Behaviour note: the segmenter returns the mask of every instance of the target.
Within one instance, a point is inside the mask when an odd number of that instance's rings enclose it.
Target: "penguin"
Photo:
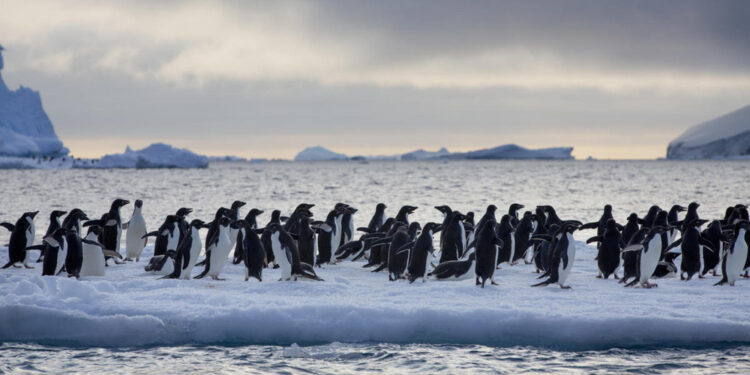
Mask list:
[[[463,223],[466,235],[466,244],[465,249],[469,250],[468,249],[468,245],[473,242],[475,238],[474,235],[475,221],[474,216],[474,212],[470,211],[465,214],[465,217]]]
[[[273,269],[280,267],[275,260],[275,255],[277,251],[273,249],[280,249],[280,245],[277,243],[272,243],[271,231],[267,228],[273,224],[277,224],[281,225],[280,216],[280,211],[275,209],[272,213],[270,220],[264,228],[263,232],[261,236],[261,240],[263,247],[266,252],[266,265],[273,263],[274,264]]]
[[[266,252],[259,237],[252,226],[251,222],[245,221],[240,222],[240,235],[238,238],[238,243],[242,243],[242,252],[245,269],[245,281],[248,281],[250,277],[256,278],[260,282],[262,282],[262,273],[265,260],[265,256]]]
[[[700,272],[701,260],[701,246],[712,251],[717,251],[710,242],[703,238],[698,228],[707,221],[694,218],[688,222],[684,222],[682,229],[682,237],[667,247],[667,251],[679,246],[681,254],[680,276],[681,280],[690,280],[693,275]]]
[[[362,267],[365,268],[381,265],[383,262],[383,248],[386,248],[387,253],[387,245],[373,245],[372,242],[374,241],[369,241],[362,244],[365,251],[369,247],[369,254],[368,263]],[[384,235],[388,233],[396,222],[394,218],[388,218],[377,233]]]
[[[111,250],[119,254],[122,231],[122,222],[120,214],[120,208],[130,203],[128,200],[120,199],[118,198],[113,201],[109,211],[106,215],[106,220],[102,226],[101,242],[107,250]],[[111,257],[105,257],[105,261]]]
[[[617,227],[614,219],[610,217],[604,227],[603,235],[590,238],[585,243],[598,242],[598,248],[597,263],[599,270],[599,274],[596,278],[602,278],[607,279],[611,274],[615,279],[619,279],[616,272],[620,264],[620,256],[623,245],[622,236]]]
[[[103,245],[98,242],[98,238],[101,233],[101,227],[97,226],[88,226],[88,232],[82,240],[82,261],[79,276],[105,276],[106,269],[105,264],[105,253],[109,256],[116,257],[120,255],[110,250],[105,249]]]
[[[248,224],[247,227],[254,231],[254,230],[258,229],[257,222],[257,216],[263,213],[263,211],[256,208],[252,208],[245,217],[244,221]],[[242,253],[242,249],[244,248],[244,245],[240,245],[239,236],[238,239],[233,256],[232,264],[238,264],[243,261],[244,257]],[[243,223],[240,227],[240,231],[246,227]]]
[[[652,205],[649,209],[645,217],[641,220],[638,221],[642,225],[641,228],[651,228],[654,224],[655,218],[656,220],[656,215],[661,211],[660,207],[656,205]]]
[[[411,239],[406,227],[401,227],[394,235],[390,243],[389,248],[388,265],[387,263],[389,281],[395,281],[403,277],[403,274],[407,267],[409,252],[404,252],[398,253],[397,251],[410,242]]]
[[[147,242],[147,237],[152,236],[156,237],[154,245],[154,249],[153,256],[162,256],[170,249],[174,250],[181,239],[180,222],[183,219],[177,215],[168,215],[157,231],[146,233],[142,238],[144,241],[144,247]]]
[[[484,224],[491,220],[494,223],[496,223],[496,217],[495,215],[497,208],[495,205],[492,204],[487,206],[485,213],[476,224],[474,231],[476,238],[476,236],[482,228]]]
[[[207,238],[206,243],[207,250],[206,252],[207,260],[205,264],[205,268],[202,273],[195,277],[195,279],[200,279],[206,276],[210,276],[214,280],[224,280],[219,278],[219,276],[225,265],[231,249],[231,243],[229,237],[229,228],[232,223],[231,219],[227,217],[223,217],[219,219],[218,232],[211,240],[211,243]]]
[[[164,255],[153,256],[145,267],[145,271],[153,273],[157,275],[169,275],[175,272],[175,269],[177,269],[176,260],[177,255],[176,250],[168,249]],[[175,232],[175,237],[179,236],[179,233]]]
[[[707,228],[701,232],[701,237],[712,244],[714,251],[709,250],[704,247],[702,250],[703,268],[699,277],[704,277],[710,270],[713,276],[718,276],[717,269],[720,265],[722,244],[731,240],[731,239],[722,232],[722,226],[720,220],[713,220]]]
[[[231,220],[233,222],[241,220],[240,212],[240,208],[247,204],[244,201],[237,200],[232,203],[228,216]],[[234,248],[236,243],[238,234],[239,228],[238,226],[230,226],[228,234],[230,240],[230,244],[231,244],[230,248]]]
[[[363,231],[367,233],[373,233],[378,231],[381,229],[387,218],[385,214],[385,209],[388,207],[383,203],[378,203],[376,206],[375,211],[371,219],[366,228],[366,230],[362,230],[362,228],[358,228],[358,230]]]
[[[300,262],[306,263],[311,265],[315,264],[316,251],[318,246],[315,232],[311,227],[307,216],[301,215],[299,219],[297,238],[297,245],[300,257]]]
[[[379,266],[371,272],[379,272],[387,268],[389,263],[390,249],[390,244],[394,235],[400,230],[408,227],[405,223],[400,221],[394,220],[390,226],[387,233],[378,240],[373,241],[373,245],[374,250],[380,252],[380,261]]]
[[[722,279],[714,285],[717,286],[727,284],[734,286],[735,282],[741,277],[741,273],[745,268],[745,264],[749,254],[748,247],[748,229],[750,222],[742,220],[735,224],[734,235],[732,242],[727,251],[724,252],[722,266]]]
[[[66,230],[65,236],[67,247],[67,252],[65,260],[65,270],[70,278],[71,277],[80,278],[80,272],[82,267],[83,257],[83,244],[81,236],[74,230]],[[100,243],[95,241],[96,245]],[[118,253],[118,257],[121,258],[121,257]]]
[[[598,222],[587,223],[583,225],[580,229],[597,229],[597,233],[596,237],[602,237],[606,229],[607,229],[608,221],[613,218],[612,211],[612,207],[609,203],[604,206],[604,211]],[[597,242],[597,248],[598,250],[602,242]]]
[[[533,245],[530,240],[534,232],[534,226],[533,222],[535,217],[530,211],[526,211],[518,223],[511,238],[513,242],[514,249],[512,253],[511,264],[517,264],[518,261],[526,256],[530,252],[529,250]],[[526,263],[531,263],[531,259],[525,260]]]
[[[575,241],[572,234],[578,228],[577,224],[566,222],[561,222],[562,224],[555,235],[556,241],[554,241],[554,246],[549,267],[549,275],[548,279],[537,284],[532,285],[532,287],[544,286],[555,283],[559,285],[561,289],[570,289],[570,286],[565,284],[569,276],[575,260],[576,250]]]
[[[407,271],[407,278],[411,284],[418,278],[422,278],[422,282],[426,281],[425,277],[427,273],[428,255],[434,252],[433,237],[436,232],[440,230],[439,225],[432,222],[428,222],[419,236],[416,240],[406,244],[397,250],[397,254],[406,251],[408,252]]]
[[[183,208],[178,209],[175,214],[178,218],[179,237],[179,241],[181,241],[186,237],[189,228],[189,224],[187,221],[186,217],[193,212],[192,208],[181,207]]]
[[[208,269],[207,263],[210,259],[210,253],[209,244],[214,244],[217,236],[219,232],[220,220],[231,213],[229,209],[224,207],[220,207],[215,213],[213,221],[207,224],[208,226],[208,231],[206,235],[205,244],[205,259],[195,264],[200,265],[206,266],[204,270]]]
[[[557,214],[555,208],[549,205],[544,205],[546,206],[542,206],[543,209],[547,218],[546,220],[548,225],[556,225],[560,226],[562,225],[562,221]]]
[[[472,276],[471,270],[474,269],[474,264],[476,259],[476,255],[474,251],[470,251],[466,259],[462,260],[448,261],[440,264],[432,271],[427,276],[434,276],[436,280],[442,281],[443,280],[463,280],[471,278]]]
[[[67,230],[63,228],[59,228],[50,235],[44,237],[43,241],[45,245],[28,246],[27,248],[32,250],[44,247],[45,256],[43,262],[42,276],[55,276],[61,272],[65,264],[65,258],[67,254],[67,246],[65,236]]]
[[[66,211],[55,210],[51,212],[49,225],[46,232],[45,231],[44,237],[52,234],[56,230],[62,227],[62,224],[60,218],[61,216],[66,214]],[[43,257],[44,255],[42,250],[36,262],[39,263],[43,261]]]
[[[628,217],[626,223],[621,232],[622,242],[625,244],[629,244],[634,235],[639,231],[639,219],[636,213],[631,213]]]
[[[127,230],[126,235],[126,252],[125,261],[139,261],[140,256],[147,242],[143,237],[147,232],[146,222],[142,214],[143,201],[139,199],[134,202],[134,209],[130,220],[122,226]]]
[[[440,257],[439,264],[448,261],[457,260],[462,257],[465,251],[465,232],[461,221],[466,217],[457,211],[453,211],[449,216],[450,218],[447,225],[443,229],[443,236],[442,241],[440,244]]]
[[[651,288],[659,285],[653,284],[648,281],[655,271],[662,256],[662,240],[661,235],[665,232],[665,228],[660,226],[652,226],[649,230],[645,237],[640,244],[631,245],[622,250],[625,252],[638,252],[638,258],[637,275],[632,282],[625,285],[627,287],[632,286],[639,283],[642,288]]]
[[[483,289],[486,281],[490,280],[492,285],[498,285],[494,280],[494,273],[496,268],[498,248],[504,245],[502,241],[496,237],[495,225],[497,225],[492,218],[488,218],[482,225],[476,236],[475,245],[476,262],[475,271],[475,281],[476,285],[481,285]]]
[[[315,264],[316,266],[320,267],[324,264],[330,263],[333,250],[336,246],[335,240],[336,238],[336,220],[337,210],[334,209],[329,212],[326,218],[325,222],[332,230],[320,232],[317,238],[317,246],[318,252]],[[377,231],[379,228],[373,230]],[[368,231],[370,228],[368,225]]]
[[[299,223],[299,217],[302,213],[309,217],[313,217],[312,213],[309,211],[316,205],[312,204],[302,203],[297,206],[293,212],[287,220],[283,227],[286,232],[290,234],[297,233],[297,226]],[[338,208],[342,204],[337,204]],[[339,219],[338,219],[340,224],[340,217]]]
[[[193,219],[189,225],[185,237],[179,242],[174,255],[174,266],[172,272],[163,278],[170,279],[176,279],[189,280],[193,269],[202,247],[199,230],[208,226],[204,222],[198,219]]]
[[[503,241],[503,246],[499,248],[499,253],[497,259],[497,268],[500,269],[500,264],[505,263],[511,264],[513,262],[515,247],[515,231],[513,226],[511,223],[513,218],[508,214],[502,216],[500,223],[496,227],[496,237]]]
[[[537,269],[537,273],[543,273],[539,278],[543,277],[551,270],[549,265],[552,252],[551,242],[549,241],[538,240],[541,238],[547,238],[553,235],[560,228],[558,224],[549,225],[545,233],[537,233],[533,235],[531,240],[535,243],[534,248],[534,262]]]
[[[77,232],[79,236],[83,237],[82,222],[84,220],[89,220],[88,216],[81,210],[77,208],[71,210],[63,221],[62,228],[73,230]]]
[[[659,279],[661,278],[674,277],[677,275],[678,269],[674,263],[674,259],[680,255],[679,253],[666,253],[663,258],[658,264],[653,274],[652,273],[652,278]]]
[[[341,225],[341,234],[339,243],[337,248],[350,241],[353,237],[354,230],[353,221],[353,214],[359,211],[355,208],[350,206],[346,206],[341,209],[342,214]]]
[[[668,241],[670,244],[675,241],[677,234],[679,226],[679,212],[683,212],[688,210],[680,205],[673,205],[669,211],[667,217],[667,222],[670,227],[667,232],[668,234]]]
[[[524,208],[525,206],[521,204],[515,203],[514,203],[509,206],[508,213],[509,217],[510,215],[510,223],[513,227],[517,226],[520,220],[518,216],[518,212],[519,210]]]
[[[280,225],[274,223],[267,227],[271,232],[272,238],[281,245],[279,250],[274,249],[276,257],[282,271],[282,280],[290,280],[292,279],[296,281],[298,277],[301,277],[313,280],[324,281],[315,274],[312,265],[300,262],[299,251],[296,242],[286,230]]]
[[[30,258],[25,248],[32,246],[35,234],[34,218],[38,214],[38,210],[34,212],[26,212],[16,221],[15,225],[5,222],[0,224],[11,232],[8,248],[9,254],[9,261],[1,268],[5,269],[11,266],[18,268],[22,266],[18,264],[22,262],[24,267],[30,269],[35,268],[29,264]]]
[[[636,251],[630,251],[626,252],[621,252],[622,257],[623,275],[619,282],[625,284],[632,278],[638,278],[638,272],[639,262],[638,257],[639,253]],[[649,232],[649,228],[641,228],[636,233],[632,234],[630,239],[624,248],[640,245],[644,240]]]
[[[682,224],[691,222],[691,221],[700,219],[697,210],[700,206],[700,204],[696,202],[691,202],[688,206],[686,215],[685,216],[682,222]]]
[[[395,219],[396,221],[404,223],[408,225],[409,223],[409,215],[413,213],[414,213],[417,209],[419,207],[406,205],[401,207]]]

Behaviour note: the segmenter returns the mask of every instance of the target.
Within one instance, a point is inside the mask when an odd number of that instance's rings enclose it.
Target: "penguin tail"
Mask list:
[[[300,266],[301,276],[310,279],[318,281],[324,281],[324,280],[316,275],[312,266],[306,263],[300,263]]]
[[[379,272],[383,270],[387,267],[387,262],[386,264],[382,264],[377,268],[372,271],[373,272]]]
[[[623,287],[631,287],[635,285],[638,281],[638,278],[635,278],[634,280],[629,283],[628,283]]]
[[[549,279],[542,282],[535,284],[531,285],[531,287],[535,287],[546,286],[552,283],[551,279]]]
[[[714,284],[714,286],[718,286],[726,284],[728,281],[729,280],[725,277],[721,277],[723,278],[718,282]]]

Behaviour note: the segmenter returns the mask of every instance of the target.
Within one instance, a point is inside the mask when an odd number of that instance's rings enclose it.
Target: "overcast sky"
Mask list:
[[[667,143],[688,127],[750,104],[750,1],[414,1],[130,1],[67,1],[0,0],[0,42],[5,48],[3,78],[11,89],[21,84],[40,91],[44,106],[60,137],[76,156],[96,156],[161,141],[207,154],[290,158],[303,147],[317,144],[348,154],[392,154],[418,148],[464,150],[514,143],[529,147],[573,146],[578,158],[653,158],[665,155]]]

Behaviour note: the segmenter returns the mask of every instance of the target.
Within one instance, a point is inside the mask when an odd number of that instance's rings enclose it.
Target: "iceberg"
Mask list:
[[[198,155],[186,149],[176,148],[167,144],[161,143],[155,143],[143,149],[134,151],[128,146],[123,154],[111,154],[103,156],[98,163],[94,164],[94,168],[207,168],[209,164],[209,160],[206,156]]]
[[[422,149],[417,150],[407,153],[401,155],[399,160],[421,160],[433,158],[438,158],[444,156],[452,154],[444,147],[438,150],[433,152]]]
[[[750,158],[750,105],[730,113],[694,126],[688,129],[668,145],[667,152],[667,159],[719,159]]]
[[[323,161],[344,160],[348,160],[349,158],[347,155],[334,152],[325,148],[321,146],[317,146],[313,147],[309,147],[303,150],[296,155],[294,159],[296,161]]]
[[[537,149],[529,149],[513,144],[507,144],[488,149],[484,149],[462,153],[453,153],[446,155],[440,156],[440,158],[447,159],[558,159],[569,160],[573,159],[572,155],[573,147],[564,147]]]
[[[69,151],[59,139],[49,118],[43,109],[39,92],[30,89],[22,86],[15,90],[10,90],[4,82],[0,74],[0,156],[28,157],[33,156],[60,156],[67,155]],[[3,67],[2,53],[4,49],[0,45],[0,72]]]

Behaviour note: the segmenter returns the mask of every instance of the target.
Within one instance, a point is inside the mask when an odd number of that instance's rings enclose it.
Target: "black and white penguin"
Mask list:
[[[317,246],[318,252],[316,260],[314,264],[319,267],[323,265],[331,262],[333,252],[336,247],[336,218],[339,212],[335,209],[329,212],[326,218],[325,223],[332,229],[329,231],[323,231],[318,234],[317,241],[318,242]],[[342,250],[341,246],[338,250]],[[367,228],[369,231],[370,227]]]
[[[199,232],[201,228],[207,227],[205,223],[199,219],[195,219],[189,224],[185,238],[182,239],[178,245],[175,254],[173,272],[164,278],[189,280],[193,269],[201,250],[202,246]]]
[[[101,234],[101,227],[95,225],[91,227],[90,225],[87,233],[82,240],[82,261],[80,271],[80,276],[105,276],[106,271],[105,260],[105,255],[113,257],[118,257],[120,255],[110,250],[106,250],[103,245],[98,242],[99,235]]]
[[[175,214],[178,218],[179,237],[179,241],[181,241],[186,237],[189,228],[189,224],[186,217],[193,212],[192,208],[181,207],[183,208],[178,209]]]
[[[646,215],[643,219],[639,220],[639,224],[640,223],[642,228],[650,228],[653,226],[656,219],[656,215],[661,211],[660,207],[656,205],[652,205],[649,209]]]
[[[435,206],[434,208],[439,211],[441,212],[443,220],[442,223],[442,228],[446,228],[451,219],[451,215],[453,211],[449,206],[445,205],[440,205],[442,206]],[[445,231],[441,231],[440,233],[439,244],[442,244],[444,235],[445,235]]]
[[[750,227],[750,222],[742,220],[735,224],[734,235],[732,242],[727,251],[724,252],[722,266],[722,279],[714,285],[718,285],[728,284],[733,287],[735,283],[741,276],[742,271],[746,268],[745,263],[750,253],[748,249],[748,227]]]
[[[492,218],[488,218],[481,226],[482,229],[477,233],[475,243],[476,264],[475,269],[476,280],[475,278],[476,285],[480,285],[484,288],[486,281],[490,280],[492,285],[498,285],[494,280],[494,273],[496,268],[497,260],[498,248],[504,245],[502,241],[496,237],[496,232],[495,228],[496,224]]]
[[[385,209],[388,207],[383,203],[377,203],[375,211],[367,227],[367,233],[373,233],[379,231],[385,222],[387,218],[385,214]]]
[[[157,275],[169,275],[173,273],[177,267],[175,259],[177,255],[176,250],[170,250],[167,250],[165,254],[151,257],[148,263],[145,267],[145,271],[153,273]],[[176,233],[177,237],[180,233]]]
[[[509,217],[510,215],[510,224],[514,226],[514,227],[517,226],[520,220],[518,214],[519,210],[524,208],[525,206],[521,204],[515,203],[514,203],[509,206],[508,213]]]
[[[275,245],[272,241],[271,233],[268,227],[273,224],[277,224],[281,225],[280,216],[281,214],[279,210],[273,210],[271,216],[271,218],[264,228],[263,232],[261,235],[261,241],[266,252],[266,266],[272,263],[274,264],[273,269],[280,267],[275,260],[275,256],[276,252],[273,248],[280,248],[280,246],[277,242]]]
[[[298,277],[301,277],[313,280],[324,281],[316,275],[312,265],[300,262],[299,252],[296,242],[286,230],[280,225],[273,223],[267,227],[271,233],[272,241],[280,244],[279,249],[273,249],[281,270],[281,277],[280,281],[284,280],[288,281],[292,279],[296,281]]]
[[[639,283],[642,288],[649,288],[656,287],[658,284],[653,284],[648,281],[652,276],[656,269],[662,256],[663,244],[662,235],[666,229],[661,226],[655,226],[648,228],[648,232],[640,244],[629,245],[622,252],[635,252],[638,254],[637,259],[637,277],[631,282],[624,286],[628,287]]]
[[[362,241],[363,251],[366,251],[369,247],[369,255],[368,262],[362,267],[365,268],[382,265],[383,261],[383,252],[387,253],[387,244],[381,245],[373,245],[374,239],[368,239],[363,236]],[[394,218],[388,218],[378,231],[375,233],[385,236],[396,222]]]
[[[407,274],[407,278],[411,284],[418,278],[422,278],[423,283],[427,274],[428,256],[434,252],[433,239],[434,234],[440,230],[439,225],[428,221],[425,225],[421,233],[417,239],[403,246],[396,252],[408,251]]]
[[[503,246],[499,247],[499,251],[497,259],[497,268],[500,269],[500,264],[505,263],[511,264],[513,261],[515,249],[515,229],[511,223],[513,218],[507,214],[502,217],[500,222],[496,227],[496,237],[503,241]]]
[[[134,202],[134,208],[133,213],[129,221],[125,224],[123,224],[123,228],[127,230],[126,235],[126,250],[125,261],[139,261],[142,252],[147,243],[147,239],[142,237],[147,233],[147,225],[142,213],[143,201],[139,199]]]
[[[0,223],[0,226],[4,227],[11,232],[8,248],[9,254],[9,262],[2,267],[4,269],[13,266],[19,268],[21,262],[25,268],[33,269],[34,267],[29,265],[30,259],[28,252],[26,248],[32,246],[35,234],[34,218],[38,214],[38,210],[34,212],[26,212],[16,221],[15,225],[6,222]],[[40,250],[44,252],[45,250]]]
[[[79,279],[83,261],[83,244],[82,239],[76,231],[70,230],[66,230],[65,236],[67,247],[67,252],[65,260],[65,269],[68,274],[68,277],[75,277]],[[121,255],[117,254],[120,259],[121,259]],[[97,244],[98,244],[98,241],[93,241]]]
[[[264,212],[256,208],[252,208],[245,217],[243,221],[247,223],[247,227],[243,224],[239,225],[241,232],[243,228],[249,228],[254,231],[254,230],[258,229],[257,221],[257,217]],[[243,261],[244,257],[242,250],[245,246],[239,244],[239,238],[240,234],[238,231],[238,240],[235,245],[232,264],[238,264]]]
[[[78,208],[73,208],[75,209],[70,210],[68,214],[62,223],[62,228],[75,231],[82,237],[84,236],[83,231],[83,220],[88,220],[89,218],[83,211]]]
[[[488,221],[492,221],[493,224],[497,223],[496,216],[495,216],[497,208],[495,205],[491,204],[492,205],[488,205],[484,214],[479,220],[476,224],[474,231],[476,238],[476,236],[482,228]]]
[[[303,215],[299,217],[299,220],[297,238],[297,246],[299,251],[300,261],[311,265],[315,264],[315,256],[316,258],[318,244],[316,238],[316,234],[310,225],[310,221],[307,216]]]
[[[155,255],[150,258],[148,263],[145,267],[145,271],[154,273],[158,275],[171,275],[176,269],[175,265],[177,254],[177,250],[180,240],[180,234],[179,223],[181,218],[175,215],[169,215],[158,231],[148,233],[143,237],[156,236],[160,248],[159,255]]]
[[[354,228],[353,219],[353,215],[358,211],[355,207],[347,206],[341,209],[343,215],[341,221],[341,236],[339,244],[339,247],[344,244],[348,242],[353,238]]]
[[[679,213],[688,210],[680,205],[673,205],[669,211],[667,217],[667,222],[670,226],[667,231],[668,237],[668,241],[670,244],[675,241],[678,232],[679,224]]]
[[[214,218],[211,222],[207,223],[208,229],[207,234],[205,240],[205,259],[195,264],[205,266],[208,261],[209,261],[210,255],[209,243],[214,244],[217,236],[218,236],[221,219],[225,217],[230,217],[231,210],[225,207],[221,207],[215,212]],[[207,266],[204,270],[209,268]]]
[[[286,221],[283,226],[284,230],[288,233],[292,234],[297,232],[297,227],[299,223],[299,216],[303,214],[309,217],[313,217],[313,214],[309,211],[316,205],[306,203],[302,203],[297,206],[293,212]]]
[[[229,231],[232,220],[228,217],[224,216],[219,220],[218,233],[211,239],[211,243],[207,238],[206,243],[207,250],[205,255],[207,257],[204,270],[202,273],[195,277],[195,279],[200,279],[206,276],[210,276],[214,280],[223,280],[219,276],[225,265],[232,247],[229,237]]]
[[[260,282],[262,282],[262,273],[264,266],[266,252],[257,233],[255,228],[252,228],[252,224],[246,220],[239,223],[240,227],[240,230],[238,238],[238,245],[242,243],[242,252],[245,269],[245,281],[248,281],[250,277],[254,277]]]
[[[722,232],[722,226],[720,220],[713,220],[706,229],[701,232],[701,237],[712,244],[712,248],[717,250],[716,251],[712,251],[704,247],[702,250],[703,268],[699,277],[703,277],[710,271],[713,276],[718,276],[717,269],[721,262],[722,258],[721,249],[723,248],[723,244],[728,242],[732,239]]]
[[[242,219],[240,212],[240,208],[244,206],[247,203],[239,200],[237,200],[232,203],[230,210],[230,212],[228,215],[232,222],[238,221]],[[237,235],[239,230],[239,226],[230,226],[228,234],[230,241],[231,248],[234,248],[237,239]]]
[[[412,240],[406,227],[401,226],[397,232],[393,236],[389,245],[389,252],[387,268],[388,270],[388,277],[389,281],[394,281],[402,278],[407,267],[409,252],[399,252],[397,251]]]
[[[604,206],[604,211],[600,219],[596,222],[587,223],[581,226],[580,229],[597,229],[597,233],[596,237],[601,237],[603,236],[608,224],[607,224],[610,219],[613,219],[612,211],[612,207],[609,203]],[[601,243],[597,241],[597,249],[600,247]]]
[[[409,229],[406,223],[394,220],[390,226],[388,232],[383,235],[382,233],[378,233],[379,238],[372,241],[373,250],[380,251],[380,265],[371,272],[379,272],[387,268],[389,263],[390,249],[390,244],[394,235],[400,230]]]
[[[628,217],[626,223],[621,232],[622,240],[624,244],[629,244],[634,235],[639,231],[639,219],[636,213],[631,213]]]
[[[120,252],[120,244],[122,232],[122,222],[120,212],[122,207],[130,203],[128,200],[120,199],[118,198],[113,201],[109,211],[106,215],[106,220],[102,226],[101,242],[107,250],[111,250],[119,254]],[[111,257],[105,257],[105,261],[110,258]]]
[[[68,230],[63,228],[59,228],[50,235],[44,237],[43,241],[44,245],[29,246],[28,249],[37,249],[44,247],[45,256],[43,262],[43,267],[42,276],[55,276],[61,272],[65,264],[65,260],[67,253],[67,245],[65,235]]]
[[[534,223],[535,215],[528,211],[526,211],[516,227],[512,238],[514,250],[513,251],[511,260],[511,264],[516,264],[521,259],[526,257],[525,262],[527,263],[531,263],[531,259],[530,255],[534,255],[530,249],[533,245],[531,241],[534,231]]]
[[[620,283],[627,283],[630,278],[638,278],[639,268],[639,253],[636,251],[629,251],[627,252],[622,252],[621,255],[623,260],[622,264],[623,268],[623,275],[619,282]],[[636,233],[632,234],[629,241],[627,242],[625,247],[641,245],[648,234],[650,229],[648,228],[641,228]]]
[[[447,261],[457,260],[462,257],[462,256],[466,250],[465,239],[466,235],[464,229],[462,221],[466,218],[464,215],[457,211],[453,211],[449,216],[449,220],[447,225],[443,227],[442,241],[440,244],[440,258],[439,263]]]
[[[611,275],[618,279],[616,272],[620,264],[620,257],[622,248],[624,245],[621,234],[614,219],[610,218],[605,225],[603,234],[588,239],[585,243],[598,242],[598,247],[597,264],[600,272],[597,278],[602,278],[607,279]]]
[[[61,216],[66,214],[66,211],[55,210],[51,212],[49,225],[46,232],[45,231],[44,237],[52,234],[56,230],[62,227],[62,223],[60,219]],[[43,257],[44,255],[42,250],[36,262],[39,263],[43,261]]]
[[[697,210],[700,206],[700,204],[696,202],[691,202],[688,206],[686,215],[685,216],[682,222],[682,224],[691,222],[691,221],[700,219]],[[704,223],[707,222],[706,220]]]
[[[579,226],[568,222],[562,222],[561,226],[553,236],[557,241],[551,242],[552,250],[548,272],[549,276],[548,279],[537,284],[532,285],[533,287],[544,286],[556,283],[563,289],[568,289],[571,287],[565,284],[569,276],[575,260],[576,250],[575,242],[572,234]]]
[[[465,260],[447,261],[436,266],[434,270],[427,274],[429,276],[434,276],[436,280],[441,281],[445,280],[448,281],[469,279],[475,274],[471,272],[475,268],[474,265],[476,258],[475,252],[470,250]]]
[[[698,228],[708,221],[699,219],[692,219],[689,221],[685,221],[681,230],[682,235],[680,239],[671,244],[667,249],[668,251],[679,246],[681,254],[680,276],[681,280],[690,280],[693,275],[700,272],[701,262],[701,247],[707,248],[712,251],[717,251],[717,249],[713,249],[713,244],[702,238],[701,233]]]
[[[470,211],[465,214],[465,217],[463,223],[466,235],[466,244],[465,249],[469,250],[468,249],[468,245],[474,241],[474,233],[475,223],[474,212]]]
[[[396,221],[404,223],[408,225],[410,223],[409,220],[409,215],[413,213],[417,210],[418,207],[414,206],[405,205],[400,208],[400,209],[395,218]]]
[[[652,278],[657,279],[663,278],[676,277],[679,270],[677,266],[674,264],[674,260],[681,255],[678,253],[665,253],[663,258],[658,264],[653,274],[652,273]]]

